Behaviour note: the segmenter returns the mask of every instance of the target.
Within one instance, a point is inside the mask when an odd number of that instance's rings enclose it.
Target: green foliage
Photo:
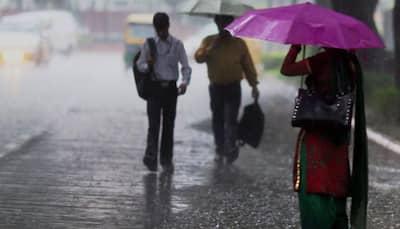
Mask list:
[[[398,122],[400,115],[400,90],[395,87],[393,76],[383,73],[377,73],[369,72],[365,74],[365,95],[366,103],[369,109],[373,111],[373,119],[390,125],[388,122]]]
[[[282,64],[287,52],[287,50],[280,50],[282,51],[278,51],[268,52],[264,54],[263,59],[264,68],[266,75],[273,76],[274,76],[292,85],[299,86],[301,78],[299,77],[286,77],[281,75],[280,70]]]
[[[279,70],[282,64],[285,54],[285,52],[280,52],[274,51],[276,52],[272,52],[266,53],[263,57],[263,62],[265,70],[269,71],[272,70]]]
[[[371,96],[372,97],[370,102],[369,103],[375,111],[377,115],[378,115],[383,119],[385,119],[385,121],[397,121],[400,113],[400,92],[397,88],[393,87],[389,87],[385,88],[379,88],[374,91]]]
[[[278,51],[267,52],[263,55],[263,59],[264,69],[267,71],[278,71],[279,73],[280,68],[287,53],[287,50],[282,50]],[[318,48],[310,46],[306,46],[306,57],[312,56],[312,55],[316,54],[319,50]],[[303,58],[303,53],[299,53],[297,59],[299,60]]]
[[[370,72],[364,72],[364,79],[365,77],[364,83],[364,87],[367,95],[374,91],[378,89],[392,87],[395,85],[394,78],[392,75],[386,73]]]

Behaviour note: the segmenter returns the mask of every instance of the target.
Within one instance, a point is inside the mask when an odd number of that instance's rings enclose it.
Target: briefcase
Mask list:
[[[263,112],[257,101],[253,103],[248,105],[244,108],[243,114],[239,122],[238,129],[238,136],[239,144],[242,145],[247,144],[255,148],[258,147],[262,137],[264,129],[264,121],[265,117]]]

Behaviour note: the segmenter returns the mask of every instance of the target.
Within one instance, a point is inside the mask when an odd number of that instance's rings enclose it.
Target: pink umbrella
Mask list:
[[[382,48],[384,45],[379,37],[369,28],[362,22],[349,16],[335,12],[335,11],[308,2],[306,3],[298,4],[282,7],[254,10],[250,10],[235,20],[225,28],[233,35],[272,41],[287,44],[299,44],[329,47],[345,49],[368,48]]]

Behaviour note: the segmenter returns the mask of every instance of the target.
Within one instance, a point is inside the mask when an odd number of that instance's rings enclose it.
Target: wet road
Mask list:
[[[261,83],[262,96],[260,101],[266,114],[265,136],[259,149],[243,147],[238,161],[232,167],[216,167],[213,162],[213,145],[210,129],[207,83],[204,66],[193,65],[194,69],[193,79],[187,94],[179,99],[175,141],[175,174],[148,173],[141,163],[147,125],[144,102],[137,98],[130,73],[124,71],[121,56],[117,53],[102,55],[95,53],[78,53],[68,58],[56,57],[47,68],[30,68],[20,73],[7,74],[3,71],[0,75],[1,114],[0,153],[0,228],[10,229],[41,228],[102,228],[106,229],[121,228],[299,228],[296,196],[291,190],[291,177],[292,155],[296,133],[289,125],[290,110],[294,91],[272,77],[265,78]],[[370,143],[370,187],[369,228],[400,228],[400,156]],[[247,84],[243,83],[244,94],[243,103],[248,103],[250,94]]]

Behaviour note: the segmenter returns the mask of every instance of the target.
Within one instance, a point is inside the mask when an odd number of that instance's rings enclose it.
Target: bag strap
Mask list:
[[[157,50],[155,40],[155,39],[150,37],[146,39],[147,42],[149,46],[150,54],[150,55],[154,62],[156,61],[157,54]],[[156,74],[152,74],[150,75],[153,80],[156,80]],[[154,70],[152,66],[150,69],[150,72],[154,73]]]
[[[150,38],[152,37],[146,39],[148,43],[150,51],[150,54],[154,61],[156,60],[157,54],[157,50],[154,38]]]
[[[300,88],[304,89],[302,88],[304,88],[305,75],[304,75],[302,76],[301,77]],[[303,49],[302,58],[304,60],[306,56],[306,45],[301,45],[303,46],[302,51]]]

